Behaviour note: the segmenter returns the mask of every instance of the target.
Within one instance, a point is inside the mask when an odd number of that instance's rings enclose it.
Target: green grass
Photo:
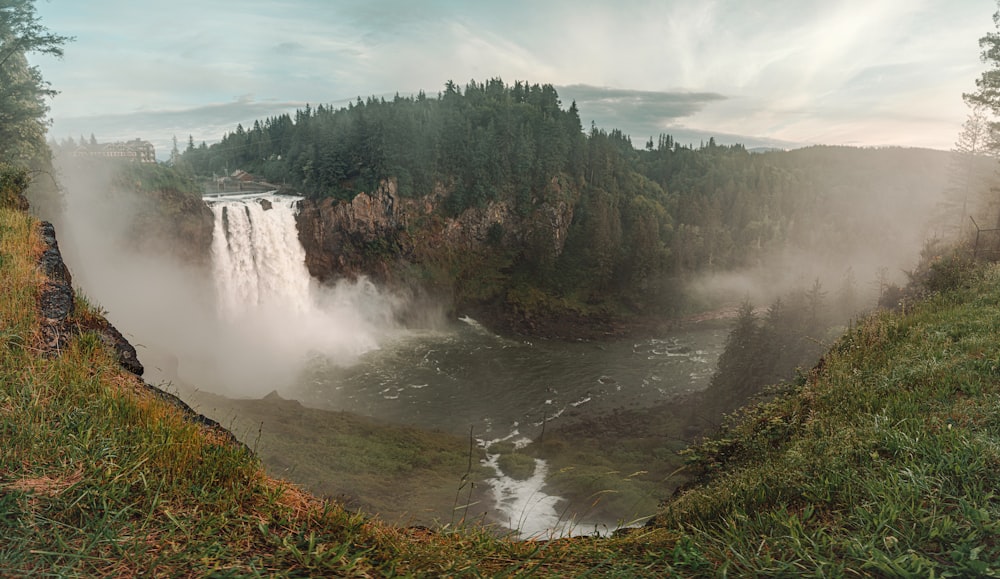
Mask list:
[[[265,474],[259,460],[193,424],[119,368],[96,336],[83,333],[56,357],[41,353],[35,299],[44,280],[34,265],[41,247],[34,222],[22,212],[0,208],[0,549],[0,576],[469,576],[624,576],[986,576],[1000,574],[1000,384],[1000,270],[994,267],[964,272],[921,304],[907,306],[906,314],[882,313],[848,331],[813,372],[764,405],[742,411],[719,437],[686,451],[688,475],[702,480],[660,508],[654,524],[613,538],[515,542],[478,528],[406,529],[377,522],[315,498]],[[79,316],[95,315],[81,299]]]
[[[492,470],[481,465],[482,450],[471,447],[469,440],[444,433],[391,424],[344,412],[327,411],[303,406],[296,401],[270,396],[262,400],[233,400],[200,392],[182,393],[182,398],[201,412],[219,421],[255,450],[271,474],[292,479],[317,496],[332,497],[342,501],[350,508],[377,515],[384,521],[412,525],[456,524],[467,514],[477,516],[492,505],[481,481],[492,476]],[[456,497],[460,494],[459,505],[474,503],[468,510],[455,511]],[[464,474],[471,485],[459,493]]]
[[[688,451],[694,465],[713,475],[710,483],[689,492],[663,509],[657,523],[683,532],[714,572],[776,574],[812,573],[934,576],[975,576],[1000,573],[1000,500],[1000,339],[1000,272],[993,266],[968,285],[935,295],[903,315],[882,313],[853,329],[829,352],[820,368],[789,394],[743,414],[740,422],[720,438]]]

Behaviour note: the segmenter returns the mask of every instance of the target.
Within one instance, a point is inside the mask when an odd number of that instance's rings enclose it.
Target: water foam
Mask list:
[[[338,365],[351,365],[361,354],[379,348],[380,337],[395,329],[395,313],[401,303],[392,296],[386,295],[365,278],[322,287],[313,281],[305,264],[305,251],[298,239],[296,218],[301,198],[270,193],[203,198],[215,216],[212,251],[217,313],[225,329],[219,342],[237,353],[215,361],[231,390],[237,387],[243,395],[284,387],[311,356],[323,356]],[[279,366],[286,370],[279,375],[276,370]]]

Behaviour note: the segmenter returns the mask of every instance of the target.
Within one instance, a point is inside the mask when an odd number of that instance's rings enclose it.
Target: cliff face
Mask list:
[[[327,199],[316,202],[307,199],[303,201],[297,220],[300,241],[305,249],[307,268],[312,276],[324,281],[340,276],[355,277],[366,274],[384,281],[392,276],[383,255],[393,249],[398,251],[406,228],[407,214],[400,204],[394,182],[384,182],[374,193],[360,193],[350,202]]]
[[[440,186],[430,194],[417,198],[400,198],[394,181],[385,181],[372,193],[359,193],[351,202],[326,199],[317,202],[304,200],[297,218],[300,239],[305,249],[307,266],[312,276],[324,281],[344,277],[353,278],[364,275],[391,286],[430,289],[437,295],[452,296],[453,306],[480,306],[504,297],[503,270],[525,255],[550,264],[562,253],[573,217],[574,192],[565,190],[554,178],[544,194],[533,200],[530,211],[520,211],[508,201],[497,201],[469,209],[455,217],[445,216],[440,209],[449,192]],[[501,287],[490,289],[491,295],[482,295],[483,290],[474,288],[480,279],[500,280]]]

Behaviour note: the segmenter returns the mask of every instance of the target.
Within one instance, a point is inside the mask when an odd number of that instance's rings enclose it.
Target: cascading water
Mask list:
[[[380,292],[368,280],[342,281],[334,286],[322,287],[312,281],[305,264],[305,251],[298,239],[296,216],[301,197],[280,195],[271,192],[203,198],[215,216],[212,246],[213,274],[216,291],[217,314],[221,328],[214,348],[225,351],[214,362],[228,391],[251,395],[284,388],[311,357],[320,356],[339,366],[352,365],[360,354],[378,348],[380,337],[394,328],[395,299]]]
[[[295,218],[301,197],[281,196],[269,193],[225,198],[210,201],[209,205],[215,216],[212,250],[214,275],[220,312],[224,316],[231,319],[245,314],[260,307],[280,307],[305,314],[312,306],[310,291],[310,277],[305,265],[305,253],[297,237]]]

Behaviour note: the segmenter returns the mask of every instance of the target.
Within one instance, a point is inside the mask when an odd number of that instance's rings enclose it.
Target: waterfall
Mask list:
[[[215,216],[212,248],[214,277],[220,314],[226,319],[234,319],[262,308],[279,308],[299,313],[307,313],[312,306],[310,291],[310,277],[305,265],[305,252],[298,239],[295,218],[301,198],[268,193],[205,199]]]
[[[214,368],[230,390],[243,394],[262,393],[294,383],[298,373],[315,357],[321,357],[338,366],[353,365],[361,354],[379,348],[380,341],[396,330],[395,313],[402,302],[393,295],[383,292],[367,279],[341,280],[335,284],[323,286],[312,281],[305,264],[305,251],[298,239],[296,216],[302,197],[279,195],[272,192],[203,198],[215,216],[212,246],[212,269],[216,294],[216,318],[218,333],[213,339]]]

